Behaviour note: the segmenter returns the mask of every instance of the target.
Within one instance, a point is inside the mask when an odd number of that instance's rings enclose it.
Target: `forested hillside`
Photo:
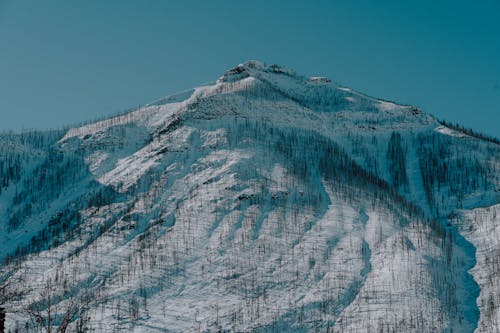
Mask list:
[[[130,112],[63,130],[0,134],[0,307],[5,307],[7,332],[201,332],[211,331],[302,332],[497,332],[500,326],[499,234],[500,226],[500,147],[498,140],[439,120],[417,108],[372,98],[323,78],[301,76],[290,69],[251,60],[228,71],[214,83],[159,100]]]

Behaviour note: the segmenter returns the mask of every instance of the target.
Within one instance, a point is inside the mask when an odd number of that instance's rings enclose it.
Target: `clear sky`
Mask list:
[[[57,127],[121,111],[218,78],[226,70],[245,60],[254,59],[291,67],[303,74],[327,76],[339,83],[373,96],[415,105],[436,116],[500,137],[500,0],[462,1],[433,0],[381,1],[260,1],[196,1],[58,0],[0,0],[0,129],[44,128]]]

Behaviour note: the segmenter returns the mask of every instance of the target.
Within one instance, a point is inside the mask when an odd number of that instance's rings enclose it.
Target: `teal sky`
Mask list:
[[[128,1],[0,0],[0,129],[44,128],[57,127],[118,112],[218,78],[225,70],[250,58],[291,67],[303,74],[328,76],[337,82],[373,96],[419,106],[433,115],[500,137],[500,1],[355,1],[189,1]]]

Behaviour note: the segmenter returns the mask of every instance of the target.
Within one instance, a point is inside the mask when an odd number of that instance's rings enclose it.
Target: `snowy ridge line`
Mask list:
[[[225,82],[219,81],[214,85],[195,88],[193,93],[186,99],[180,102],[175,102],[159,105],[154,102],[149,104],[134,111],[121,115],[107,119],[102,120],[95,123],[85,125],[81,127],[69,129],[60,142],[63,142],[71,138],[76,137],[83,138],[84,136],[93,134],[105,130],[110,127],[124,125],[132,123],[139,124],[152,128],[156,128],[162,125],[165,120],[183,112],[190,103],[196,103],[197,99],[209,97],[221,93],[230,93],[247,89],[255,79],[251,77],[237,82]],[[168,101],[169,97],[157,101]]]

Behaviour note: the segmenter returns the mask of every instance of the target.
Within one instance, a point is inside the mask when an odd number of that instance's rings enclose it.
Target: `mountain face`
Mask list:
[[[500,145],[498,140],[442,123],[417,108],[372,98],[323,78],[302,76],[287,68],[250,61],[228,71],[214,83],[156,101],[135,111],[67,130],[0,135],[0,305],[6,312],[6,331],[13,332],[70,332],[209,332],[216,331],[297,332],[499,332],[500,326]]]

